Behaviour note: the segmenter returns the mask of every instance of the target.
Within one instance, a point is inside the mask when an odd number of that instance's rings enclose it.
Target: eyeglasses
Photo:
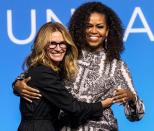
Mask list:
[[[63,41],[62,41],[58,43],[54,41],[49,42],[47,44],[47,48],[54,49],[57,47],[58,44],[60,48],[65,49],[67,48],[67,42]]]

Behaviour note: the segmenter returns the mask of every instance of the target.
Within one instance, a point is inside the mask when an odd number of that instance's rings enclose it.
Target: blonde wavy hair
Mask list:
[[[57,72],[62,71],[65,77],[66,78],[70,79],[71,78],[77,73],[77,69],[76,62],[78,56],[78,52],[77,48],[74,43],[70,35],[66,29],[62,24],[56,22],[54,23],[48,22],[41,27],[36,36],[31,54],[29,55],[25,61],[25,65],[29,68],[36,66],[39,64],[42,64],[46,66],[51,68],[53,70]],[[62,35],[64,39],[68,45],[67,44],[67,49],[64,57],[63,60],[60,64],[60,66],[55,66],[54,62],[49,59],[46,52],[46,47],[50,38],[51,34],[56,31],[60,32]]]

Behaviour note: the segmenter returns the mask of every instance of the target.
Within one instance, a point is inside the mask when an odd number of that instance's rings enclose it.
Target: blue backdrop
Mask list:
[[[1,0],[0,3],[0,74],[1,72],[0,79],[0,131],[16,131],[20,121],[19,102],[19,97],[17,97],[12,93],[12,89],[11,85],[13,80],[22,72],[21,66],[25,58],[30,51],[32,43],[36,33],[40,26],[46,22],[51,20],[60,22],[67,26],[68,21],[74,9],[86,1],[84,0],[30,0],[32,1],[24,0]],[[124,40],[126,49],[122,56],[128,65],[133,77],[134,83],[139,96],[143,99],[145,106],[146,110],[144,118],[138,122],[129,122],[124,115],[122,106],[115,105],[113,109],[119,123],[119,127],[120,131],[154,131],[153,116],[154,118],[154,93],[153,95],[154,87],[153,89],[154,76],[154,13],[153,15],[154,10],[153,6],[154,2],[153,0],[100,0],[106,4],[110,7],[115,10],[120,17],[126,29]]]

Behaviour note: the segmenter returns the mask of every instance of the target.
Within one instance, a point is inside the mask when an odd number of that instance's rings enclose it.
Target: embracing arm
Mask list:
[[[41,95],[39,91],[40,90],[38,90],[27,85],[27,82],[31,79],[30,77],[26,78],[26,74],[25,73],[21,73],[15,80],[12,84],[13,89],[13,93],[18,96],[20,96],[26,100],[30,102],[32,102],[32,99],[40,99]]]
[[[22,73],[18,76],[17,77],[13,82],[12,84],[13,92],[16,96],[19,96],[20,95],[18,91],[18,89],[21,89],[19,88],[18,87],[18,83],[17,85],[18,82],[23,80],[24,78],[25,80],[25,73]]]
[[[79,118],[80,120],[95,116],[99,117],[102,116],[103,108],[103,103],[106,107],[105,103],[101,102],[95,103],[91,103],[81,102],[74,98],[73,97],[64,86],[64,83],[57,73],[56,73],[49,68],[41,65],[42,66],[39,66],[30,70],[29,73],[29,77],[30,75],[32,79],[31,80],[29,83],[29,85],[33,87],[37,87],[40,91],[43,97],[49,101],[52,104],[70,114],[74,116]]]
[[[123,95],[125,99],[121,98],[126,101],[124,101],[125,114],[127,118],[131,121],[136,121],[140,120],[143,117],[144,113],[144,109],[145,111],[144,106],[142,99],[141,101],[135,90],[133,85],[133,81],[127,66],[124,62],[121,62],[120,68],[116,76],[117,77],[117,81],[119,78],[119,81],[117,83],[119,82],[119,85],[122,87],[126,87],[123,89],[119,89],[117,92],[117,94],[122,94],[121,96]]]

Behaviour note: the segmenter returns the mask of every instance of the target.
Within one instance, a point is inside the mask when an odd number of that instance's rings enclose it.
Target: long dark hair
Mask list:
[[[79,54],[82,55],[81,50],[82,49],[86,49],[86,47],[87,43],[85,29],[86,31],[86,24],[89,20],[90,15],[95,12],[100,14],[105,15],[106,21],[109,28],[109,33],[107,39],[107,44],[105,50],[106,50],[107,58],[106,60],[111,62],[114,58],[119,59],[120,59],[120,55],[124,49],[123,39],[124,29],[123,29],[121,21],[115,12],[110,8],[100,2],[88,2],[84,4],[83,4],[75,10],[75,11],[70,20],[68,27],[73,40],[77,46],[79,51]],[[102,44],[104,47],[103,41]]]

